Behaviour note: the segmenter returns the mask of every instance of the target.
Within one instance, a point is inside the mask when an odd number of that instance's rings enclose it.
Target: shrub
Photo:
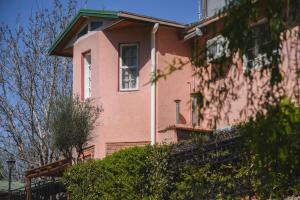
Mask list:
[[[176,178],[178,174],[178,167],[175,161],[171,159],[171,154],[172,146],[162,145],[164,146],[156,146],[148,147],[147,161],[147,173],[145,177],[146,181],[144,186],[147,199],[168,199],[171,192],[175,189],[176,185]]]
[[[284,99],[280,104],[269,108],[266,114],[258,114],[255,121],[251,120],[247,123],[239,126],[238,129],[242,137],[232,149],[215,148],[207,153],[206,144],[218,141],[224,137],[220,133],[208,138],[202,138],[183,144],[139,147],[123,150],[103,159],[75,165],[66,171],[63,180],[73,200],[90,199],[136,199],[171,200],[226,199],[241,198],[247,196],[255,196],[265,199],[275,198],[282,199],[290,195],[300,195],[300,167],[299,163],[300,157],[300,108],[296,107],[288,100]],[[192,150],[192,160],[187,161],[186,158],[176,158],[176,151],[195,146],[199,148]],[[200,163],[205,152],[206,157],[212,158],[206,163]],[[218,147],[218,142],[212,144]],[[239,156],[233,155],[238,152]]]
[[[114,154],[113,156],[109,156],[102,160],[91,161],[78,164],[68,169],[64,174],[63,181],[71,195],[71,198],[75,200],[84,199],[143,199],[143,187],[145,179],[144,178],[146,171],[146,148],[142,148],[134,147],[136,148],[127,149]]]
[[[279,105],[267,107],[267,114],[258,113],[255,120],[251,119],[249,123],[245,124],[242,128],[247,138],[248,149],[251,151],[253,168],[254,172],[256,175],[255,188],[264,198],[281,198],[289,193],[295,193],[299,192],[300,176],[300,108],[295,106],[289,99],[283,99]],[[273,190],[272,194],[269,193]]]

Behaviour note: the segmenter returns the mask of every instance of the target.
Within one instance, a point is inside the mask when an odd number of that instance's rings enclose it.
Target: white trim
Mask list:
[[[119,58],[119,91],[135,91],[139,89],[139,55],[139,44],[135,43],[128,43],[126,44],[120,44],[119,55],[120,55]],[[123,65],[123,61],[122,56],[123,50],[122,52],[123,47],[127,47],[130,46],[135,46],[137,49],[137,62],[136,66],[127,66]],[[129,68],[135,69],[137,70],[136,83],[136,87],[134,88],[123,88],[122,85],[122,69],[127,69]]]
[[[150,99],[150,131],[151,145],[154,145],[156,142],[156,82],[152,82],[154,83],[151,83],[150,92],[151,92]],[[152,30],[151,35],[151,80],[155,79],[157,66],[156,57],[156,34],[159,27],[159,23],[155,23]]]

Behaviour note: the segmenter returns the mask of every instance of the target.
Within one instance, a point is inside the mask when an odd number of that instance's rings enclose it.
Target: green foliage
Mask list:
[[[255,196],[264,199],[272,198],[282,199],[292,194],[300,195],[300,167],[299,163],[300,157],[300,108],[295,106],[292,102],[284,98],[279,105],[270,107],[265,114],[261,113],[253,120],[238,127],[243,137],[235,147],[241,152],[238,159],[230,159],[220,162],[210,162],[203,164],[196,162],[182,162],[174,157],[174,150],[179,149],[182,144],[159,146],[136,147],[118,152],[101,160],[92,161],[78,164],[68,169],[63,178],[64,183],[70,192],[72,199],[78,200],[83,199],[151,199],[158,200],[162,199],[179,200],[218,199],[240,199],[246,196]],[[212,137],[200,138],[190,143],[200,145],[199,151],[194,151],[194,160],[201,160],[205,149],[203,145],[222,137],[220,133]],[[233,156],[231,150],[220,150],[207,155],[212,158]]]
[[[256,120],[252,120],[244,126],[245,133],[248,137],[248,144],[252,157],[252,163],[259,179],[258,184],[255,189],[263,194],[269,194],[269,191],[273,191],[276,198],[280,197],[290,190],[293,190],[293,186],[300,184],[300,108],[295,106],[289,99],[283,99],[279,105],[275,106],[270,106],[267,110],[267,114],[258,113]]]
[[[71,194],[72,198],[76,200],[83,199],[142,199],[144,195],[145,176],[147,169],[146,163],[147,149],[135,147],[135,148],[124,150],[114,154],[113,156],[109,156],[102,160],[92,161],[85,163],[81,163],[69,169],[65,174],[63,180]]]
[[[96,125],[96,121],[102,111],[100,108],[93,106],[91,100],[81,101],[79,97],[67,96],[59,96],[51,104],[49,113],[48,118],[48,127],[53,134],[53,140],[54,146],[62,152],[64,156],[68,158],[72,158],[74,149],[76,150],[78,158],[82,155],[84,147],[90,138],[92,131]]]
[[[144,199],[168,199],[172,190],[175,188],[175,184],[178,173],[178,168],[171,158],[171,152],[172,146],[168,146],[160,146],[148,147],[149,150],[147,156],[147,170],[146,183],[145,187],[147,196],[148,197]]]

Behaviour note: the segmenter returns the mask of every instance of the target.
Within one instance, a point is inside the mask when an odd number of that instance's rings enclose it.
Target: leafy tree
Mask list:
[[[50,131],[53,135],[53,143],[56,148],[67,158],[73,158],[74,149],[77,153],[77,159],[78,161],[83,154],[84,147],[91,138],[92,132],[96,125],[96,122],[102,110],[101,108],[93,106],[90,99],[83,101],[80,100],[79,97],[67,96],[57,96],[53,101],[50,108],[48,119],[48,127]]]
[[[58,157],[57,151],[50,141],[50,134],[46,127],[45,120],[48,114],[50,103],[58,93],[67,94],[71,94],[72,78],[72,67],[70,59],[48,56],[48,49],[76,12],[76,0],[69,0],[66,6],[59,0],[54,0],[52,9],[42,8],[33,12],[28,20],[28,25],[23,25],[19,21],[15,29],[11,28],[4,24],[0,25],[0,127],[0,151],[15,157],[18,162],[18,170],[23,171],[33,166],[39,166],[44,165],[53,161]]]

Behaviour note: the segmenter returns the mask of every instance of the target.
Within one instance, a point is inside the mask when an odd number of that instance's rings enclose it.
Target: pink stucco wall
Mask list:
[[[212,66],[209,67],[208,73],[203,73],[196,78],[198,79],[197,88],[205,97],[205,104],[202,113],[204,118],[200,124],[203,127],[208,128],[222,128],[246,121],[250,117],[254,117],[257,112],[263,110],[263,104],[266,102],[271,103],[277,100],[279,96],[287,96],[299,104],[300,97],[299,80],[299,67],[300,55],[299,51],[300,47],[300,42],[297,35],[299,32],[299,27],[293,27],[286,34],[286,40],[283,41],[281,51],[281,62],[280,69],[283,76],[283,80],[279,86],[280,87],[270,88],[270,72],[266,71],[262,72],[260,67],[257,67],[251,71],[252,75],[251,79],[244,75],[244,71],[242,59],[237,56],[233,60],[233,64],[229,65],[226,75],[210,82],[209,87],[203,87],[212,77]],[[214,36],[207,33],[207,36],[199,39],[199,45],[204,45],[206,40]],[[268,93],[274,98],[268,98],[266,97]],[[205,76],[206,81],[202,81]]]
[[[174,100],[181,99],[180,106],[181,123],[186,124],[191,124],[191,103],[190,99],[191,87],[193,76],[192,68],[190,62],[187,65],[183,66],[182,70],[175,71],[165,79],[161,78],[157,84],[157,131],[163,130],[168,126],[176,124],[176,105]],[[181,66],[178,61],[187,62],[191,58],[192,48],[190,42],[184,42],[180,37],[180,32],[172,28],[162,27],[158,30],[157,37],[157,68],[160,70],[167,70],[172,64],[177,67]],[[174,142],[173,133],[165,134],[167,133],[157,133],[158,142]]]
[[[108,142],[117,142],[150,141],[150,136],[149,132],[150,126],[149,120],[150,104],[150,86],[146,84],[149,80],[150,68],[150,30],[139,28],[133,28],[129,29],[125,29],[108,32],[97,32],[77,42],[74,46],[74,54],[73,58],[74,72],[74,86],[73,90],[75,94],[80,94],[81,82],[80,58],[82,53],[91,49],[92,61],[92,99],[94,99],[96,104],[103,107],[104,111],[99,120],[99,124],[94,131],[93,138],[91,144],[95,144],[95,157],[101,158],[105,156],[105,144]],[[140,76],[139,90],[128,92],[119,92],[118,87],[119,43],[139,43],[140,55],[140,65],[139,78]]]
[[[103,107],[104,111],[100,117],[98,125],[93,134],[93,138],[89,145],[95,145],[95,158],[103,158],[106,154],[106,144],[123,143],[145,143],[150,142],[150,71],[151,67],[150,46],[151,26],[137,26],[128,28],[124,27],[116,30],[102,32],[98,31],[81,38],[74,44],[73,63],[73,77],[74,81],[73,92],[81,96],[81,57],[84,52],[90,51],[92,59],[92,98],[95,104]],[[241,58],[237,57],[233,60],[236,65],[230,65],[224,76],[212,81],[208,88],[202,83],[203,79],[208,80],[213,78],[211,65],[206,75],[192,77],[195,69],[189,63],[180,70],[173,73],[165,79],[161,79],[157,82],[156,99],[156,142],[177,142],[177,137],[174,130],[159,132],[174,124],[176,120],[175,98],[181,100],[180,106],[181,122],[185,126],[191,126],[191,94],[193,90],[200,91],[205,97],[204,106],[201,110],[203,117],[198,128],[221,128],[247,120],[248,116],[253,116],[261,107],[261,98],[268,90],[268,74],[262,79],[258,69],[254,69],[254,78],[251,82],[245,77]],[[190,59],[193,49],[193,41],[183,41],[180,35],[180,29],[160,26],[157,33],[157,61],[157,69],[162,70],[166,69],[172,64],[178,67],[179,60],[184,62]],[[282,86],[286,95],[292,96],[295,100],[299,99],[299,79],[296,75],[299,70],[296,61],[300,60],[299,52],[300,44],[296,36],[300,27],[296,27],[288,33],[287,41],[282,44],[282,64],[281,68],[284,75]],[[139,44],[140,67],[139,72],[139,90],[126,92],[119,91],[119,45],[124,43],[135,43]],[[214,35],[208,34],[198,40],[200,45],[204,45],[207,39]]]
[[[74,80],[73,93],[81,96],[81,55],[85,52],[90,51],[92,59],[92,98],[95,104],[103,107],[104,111],[99,120],[99,124],[94,131],[93,138],[89,145],[95,145],[95,158],[103,158],[106,154],[106,143],[125,142],[150,142],[150,71],[151,67],[150,46],[151,27],[138,27],[124,28],[117,30],[101,32],[96,32],[80,39],[74,44],[73,63],[74,68],[73,75]],[[176,73],[166,80],[160,80],[157,85],[157,113],[156,117],[157,133],[157,142],[160,142],[158,130],[167,126],[175,123],[175,99],[182,99],[181,114],[189,123],[189,86],[186,81],[191,79],[191,70],[187,67],[182,72]],[[139,43],[140,66],[139,75],[139,89],[136,91],[124,92],[118,90],[119,82],[119,45],[123,43]],[[157,64],[160,69],[166,67],[175,57],[179,57],[183,59],[188,59],[190,50],[189,45],[180,40],[178,30],[164,27],[160,27],[157,36]]]

